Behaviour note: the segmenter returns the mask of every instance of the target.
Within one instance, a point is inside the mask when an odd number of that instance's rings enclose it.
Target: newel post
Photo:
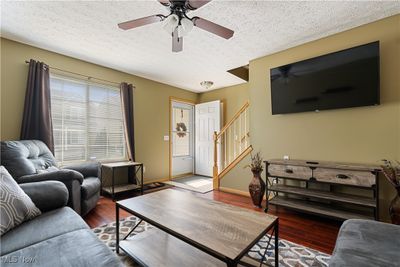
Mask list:
[[[218,153],[217,155],[218,139],[217,133],[218,132],[214,131],[214,137],[213,135],[214,143],[214,157],[213,174],[213,188],[214,190],[218,190],[219,188],[218,167]]]

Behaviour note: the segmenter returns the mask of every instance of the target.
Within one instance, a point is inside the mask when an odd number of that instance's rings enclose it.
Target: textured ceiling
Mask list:
[[[1,33],[3,37],[18,41],[133,74],[197,92],[206,91],[199,85],[202,80],[213,80],[215,85],[209,90],[245,82],[226,71],[247,64],[250,60],[339,32],[392,15],[400,13],[400,1],[340,1],[303,1],[299,2],[287,1],[231,1],[215,0],[191,14],[216,22],[235,31],[233,38],[226,40],[196,28],[184,39],[184,51],[180,53],[171,53],[171,36],[162,30],[162,25],[158,23],[127,31],[119,30],[117,23],[158,13],[167,14],[167,10],[155,0],[141,1],[1,1]]]

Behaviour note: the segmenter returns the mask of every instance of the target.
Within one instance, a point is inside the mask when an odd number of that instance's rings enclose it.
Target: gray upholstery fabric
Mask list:
[[[85,177],[100,177],[100,163],[96,162],[86,162],[88,163],[83,163],[78,165],[74,165],[68,166],[63,167],[63,169],[67,169],[74,170],[80,173]]]
[[[28,175],[20,177],[18,181],[20,183],[29,183],[41,181],[46,181],[55,180],[60,181],[64,183],[68,190],[68,206],[72,207],[79,215],[81,212],[81,185],[83,182],[83,176],[79,173],[73,170],[59,170],[61,171],[40,174]]]
[[[25,175],[18,178],[15,180],[19,183],[25,183],[42,181],[49,180],[55,180],[63,182],[66,181],[72,180],[76,180],[80,183],[82,184],[84,178],[82,174],[76,171],[72,170],[60,169],[62,170],[52,172],[48,172],[44,173],[36,174]]]
[[[80,266],[84,267],[86,266],[107,267],[116,267],[123,266],[122,264],[115,254],[111,252],[109,248],[96,237],[90,230],[82,229],[83,230],[78,230],[54,237],[20,250],[15,251],[7,255],[1,257],[3,262],[8,258],[14,257],[16,260],[22,257],[34,259],[34,262],[29,264],[25,264],[22,266],[53,267],[55,266],[60,267]],[[1,266],[17,266],[11,263],[7,263]]]
[[[99,191],[101,184],[100,179],[96,177],[88,177],[84,179],[84,180],[81,187],[81,195],[83,199],[87,199],[99,192]]]
[[[35,219],[24,223],[2,236],[1,249],[1,256],[9,253],[51,238],[57,236],[76,230],[83,229],[88,229],[88,227],[84,221],[71,209],[67,207],[65,207],[54,210],[44,213]]]
[[[0,166],[0,235],[3,235],[15,227],[19,225],[23,222],[32,219],[41,214],[40,210],[38,209],[29,197],[18,185],[11,175],[7,171],[4,166]]]
[[[20,184],[20,186],[24,191],[31,199],[36,206],[41,212],[45,212],[59,208],[63,207],[63,206],[67,205],[68,201],[68,191],[65,185],[58,181],[44,181],[40,182]],[[51,201],[48,200],[51,199]]]
[[[16,179],[24,175],[34,174],[39,169],[45,169],[51,166],[57,166],[55,159],[51,152],[43,142],[38,140],[23,140],[19,141],[1,141],[1,164],[5,166],[12,176]]]
[[[89,177],[85,178],[83,183],[81,187],[81,214],[82,216],[86,215],[89,211],[95,207],[100,197],[100,191],[101,183],[99,178],[95,177]]]
[[[380,266],[385,267],[396,266],[400,266],[400,226],[368,220],[360,220],[352,219],[344,222],[339,233],[334,251],[329,263],[329,266],[334,267],[340,266],[359,267],[375,267]]]
[[[64,182],[68,190],[68,205],[78,213],[84,215],[91,209],[95,207],[99,197],[101,184],[99,179],[95,177],[100,177],[100,164],[96,162],[85,163],[64,168],[57,171],[38,173],[38,170],[44,170],[56,165],[54,157],[46,146],[42,141],[34,140],[24,140],[20,141],[1,141],[1,164],[5,166],[7,170],[15,174],[15,179],[19,184],[53,180]],[[83,179],[89,179],[86,181]]]
[[[100,192],[97,192],[96,194],[87,199],[82,199],[81,208],[81,215],[84,216],[97,205],[97,203],[100,197]]]

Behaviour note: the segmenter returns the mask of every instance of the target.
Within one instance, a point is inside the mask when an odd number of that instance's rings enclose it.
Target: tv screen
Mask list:
[[[272,110],[272,114],[281,114],[302,112],[375,105],[380,104],[379,75],[379,42],[375,42],[363,45],[302,61],[270,69]]]

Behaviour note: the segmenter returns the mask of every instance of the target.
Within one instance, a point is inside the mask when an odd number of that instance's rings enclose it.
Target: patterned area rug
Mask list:
[[[330,258],[330,255],[294,243],[280,238],[279,243],[279,258],[280,266],[289,267],[306,267],[308,266],[313,267],[328,266],[328,262]],[[113,251],[115,251],[115,222],[102,226],[93,229],[94,233]],[[259,261],[264,253],[267,244],[268,236],[265,236],[249,251],[248,256]],[[130,229],[136,225],[139,220],[137,217],[133,216],[120,220],[120,234],[121,238],[125,236],[129,233]],[[121,250],[119,256],[124,265],[128,267],[139,266],[131,258],[124,254]],[[153,227],[146,222],[142,222],[130,236],[134,236],[134,235],[147,230]],[[267,257],[266,261],[273,265],[274,263],[274,249],[273,244],[266,252]]]

